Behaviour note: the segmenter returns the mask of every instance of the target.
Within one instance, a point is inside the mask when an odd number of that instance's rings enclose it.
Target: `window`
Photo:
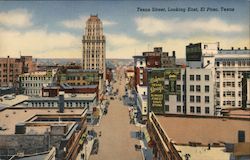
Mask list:
[[[179,93],[177,96],[177,102],[180,102],[181,100],[181,95]]]
[[[190,112],[193,113],[194,113],[194,106],[190,106]]]
[[[196,96],[196,102],[200,103],[199,102],[201,101],[201,97],[200,96]]]
[[[143,63],[143,61],[140,61],[140,65],[144,64]]]
[[[200,92],[200,85],[196,85],[196,91],[199,92]]]
[[[201,107],[196,107],[196,111],[197,113],[201,113]]]
[[[238,87],[241,87],[241,82],[238,82]]]
[[[218,65],[216,66],[220,66],[220,62],[215,63]]]
[[[169,112],[169,105],[165,105],[165,112]]]
[[[209,81],[209,75],[205,75],[205,80],[208,81]]]
[[[205,88],[205,92],[209,92],[209,86],[206,85]]]
[[[177,112],[181,112],[181,106],[177,106]]]
[[[209,96],[205,96],[205,103],[209,103]]]
[[[181,85],[177,85],[177,90],[181,90]]]
[[[205,107],[205,114],[209,114],[209,107]]]
[[[218,87],[220,87],[220,82],[216,82],[216,87],[220,88]]]
[[[165,100],[168,101],[169,101],[169,95],[165,95]]]
[[[190,85],[190,91],[194,91],[194,85]]]
[[[194,75],[190,75],[190,81],[194,81]]]
[[[217,74],[217,78],[220,78],[220,73],[219,72],[215,73]]]
[[[190,96],[190,102],[194,102],[194,96]]]
[[[245,142],[245,131],[239,130],[238,133],[238,142]]]
[[[216,93],[216,97],[220,97],[220,92],[217,91]]]
[[[196,75],[196,81],[200,81],[200,75]]]

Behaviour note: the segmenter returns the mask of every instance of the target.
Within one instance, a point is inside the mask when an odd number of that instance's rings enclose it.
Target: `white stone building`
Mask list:
[[[48,85],[53,83],[56,70],[51,70],[49,71],[38,71],[22,74],[19,77],[20,86],[21,92],[22,93],[26,95],[33,96],[42,96],[42,87],[48,86]]]
[[[186,100],[187,114],[200,115],[214,115],[214,106],[215,108],[214,101],[214,84],[213,77],[214,79],[213,71],[212,69],[198,68],[191,68],[187,67],[186,70]]]
[[[249,71],[250,71],[250,50],[246,49],[240,50],[241,49],[233,50],[235,49],[229,50],[219,50],[217,55],[215,55],[215,60],[216,80],[216,105],[219,107],[223,108],[238,107],[242,107],[242,83],[243,73]]]
[[[219,48],[219,43],[198,43],[196,44],[191,44],[186,47],[186,55],[187,65],[192,68],[198,68],[211,69],[215,77],[210,80],[214,82],[215,90],[215,99],[214,97],[215,108],[219,110],[225,108],[242,107],[242,83],[243,73],[244,73],[250,70],[250,50],[245,47],[244,49],[239,49],[241,48],[235,49],[233,48],[228,50],[224,50]]]
[[[103,26],[102,22],[97,15],[91,15],[89,19],[87,20],[85,30],[85,35],[83,35],[83,41],[82,39],[83,47],[83,62],[82,60],[83,69],[98,69],[100,72],[105,73],[105,69],[106,47],[105,49],[106,45],[105,37],[103,33]]]

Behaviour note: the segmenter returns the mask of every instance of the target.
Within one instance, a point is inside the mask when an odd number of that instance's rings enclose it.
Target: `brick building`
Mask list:
[[[30,72],[36,70],[36,64],[37,63],[33,62],[32,56],[22,56],[19,58],[10,58],[9,56],[6,58],[0,58],[0,87],[17,87],[18,80],[18,76],[21,74]]]
[[[172,52],[172,56],[170,56],[168,52],[164,52],[162,51],[162,47],[155,47],[153,51],[151,52],[144,52],[143,51],[142,56],[134,56],[134,72],[135,78],[134,83],[135,81],[135,86],[139,85],[140,86],[147,86],[147,75],[146,68],[158,68],[175,67],[176,65],[176,58],[175,51]]]

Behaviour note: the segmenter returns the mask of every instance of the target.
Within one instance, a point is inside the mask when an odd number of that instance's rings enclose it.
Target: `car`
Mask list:
[[[110,97],[110,100],[114,100],[114,97]]]
[[[99,140],[98,139],[94,139],[93,146],[92,147],[91,154],[97,154],[98,153],[99,145]]]

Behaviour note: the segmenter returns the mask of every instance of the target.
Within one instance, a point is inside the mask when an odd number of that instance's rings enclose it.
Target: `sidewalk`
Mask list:
[[[143,160],[152,160],[153,158],[153,152],[152,148],[149,148],[148,145],[146,138],[145,140],[145,135],[142,137],[144,138],[140,140],[141,150],[143,158]],[[145,125],[141,125],[140,128],[141,126],[141,130],[144,130],[145,129]],[[145,133],[143,131],[142,131],[143,133],[144,135]]]
[[[91,139],[93,140],[87,141],[88,142],[84,144],[82,149],[79,153],[77,157],[77,160],[87,160],[89,159],[91,152],[94,140],[95,139]],[[85,155],[84,159],[83,159],[81,155],[84,154]]]

